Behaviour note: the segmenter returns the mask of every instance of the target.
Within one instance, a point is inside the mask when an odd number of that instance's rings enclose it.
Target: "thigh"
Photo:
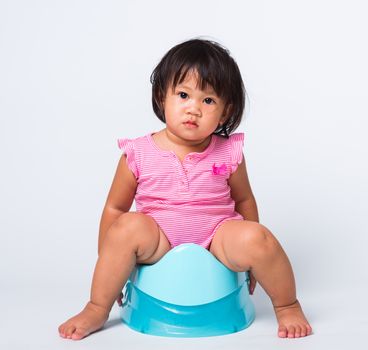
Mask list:
[[[252,252],[259,240],[262,240],[264,236],[264,227],[260,224],[256,222],[244,220],[230,220],[223,223],[217,230],[212,240],[209,250],[215,257],[231,270],[239,272],[249,270],[252,265]]]
[[[155,222],[156,225],[159,232],[157,247],[153,254],[149,257],[145,256],[137,256],[137,263],[142,264],[153,264],[160,260],[171,248],[171,246],[165,234],[158,224]],[[150,218],[153,220],[155,219]]]
[[[151,216],[136,212],[129,212],[121,215],[114,223],[114,230],[122,234],[123,242],[128,242],[133,245],[136,252],[136,262],[140,264],[153,264],[162,258],[171,248],[170,244],[165,234],[158,224]]]

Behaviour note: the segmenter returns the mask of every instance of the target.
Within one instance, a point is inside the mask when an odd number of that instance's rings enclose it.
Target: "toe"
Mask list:
[[[282,338],[285,338],[287,335],[287,328],[285,326],[281,325],[280,324],[278,331],[278,336]]]
[[[65,337],[64,330],[64,324],[63,324],[59,326],[58,329],[59,335],[64,338]]]
[[[70,325],[72,326],[67,327],[65,331],[65,334],[66,338],[71,339],[73,333],[75,332],[76,328],[74,325]]]
[[[307,331],[307,335],[311,335],[312,333],[312,329],[310,325],[308,324],[306,327]]]
[[[299,338],[301,335],[301,328],[298,324],[296,327],[295,325],[295,338]]]
[[[77,328],[73,334],[72,335],[71,339],[75,340],[79,340],[85,337],[89,334],[87,330],[82,328]]]
[[[289,326],[288,328],[288,332],[287,334],[288,338],[294,338],[295,336],[295,327],[293,326]]]
[[[66,338],[65,332],[61,331],[59,331],[59,336],[63,338]]]
[[[307,329],[305,325],[302,325],[301,328],[301,337],[305,337],[307,334]]]

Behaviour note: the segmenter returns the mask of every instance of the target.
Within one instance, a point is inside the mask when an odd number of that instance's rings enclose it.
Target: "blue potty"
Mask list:
[[[169,251],[156,263],[152,265],[138,265],[132,272],[125,286],[121,317],[123,321],[131,328],[142,333],[153,335],[171,337],[201,337],[221,335],[237,332],[246,328],[251,324],[255,317],[254,305],[250,298],[248,288],[249,281],[248,274],[233,272],[216,259],[207,249],[195,244],[182,244]]]

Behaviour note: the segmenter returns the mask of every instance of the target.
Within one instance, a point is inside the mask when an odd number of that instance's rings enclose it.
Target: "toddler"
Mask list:
[[[227,50],[215,42],[199,39],[193,39],[177,45],[167,52],[151,74],[153,111],[165,125],[164,129],[132,140],[122,139],[117,143],[123,151],[101,218],[98,246],[98,258],[93,276],[90,299],[84,309],[59,327],[60,337],[78,340],[103,327],[115,300],[121,305],[121,290],[136,264],[154,264],[172,248],[183,243],[195,243],[207,249],[221,262],[234,272],[250,271],[251,281],[249,289],[252,295],[257,280],[271,299],[278,323],[278,336],[292,338],[308,336],[312,331],[297,299],[293,271],[287,256],[274,235],[264,226],[258,223],[257,207],[248,178],[243,151],[243,133],[232,133],[239,125],[243,114],[245,99],[245,90],[238,66]],[[134,199],[136,203],[137,212],[129,212]]]

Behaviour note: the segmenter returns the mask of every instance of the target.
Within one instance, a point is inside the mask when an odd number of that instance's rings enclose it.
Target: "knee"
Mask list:
[[[248,222],[246,227],[244,229],[241,234],[241,239],[242,245],[247,246],[247,251],[251,251],[254,255],[267,254],[271,254],[273,250],[277,249],[278,242],[272,233],[266,227],[261,224],[254,222]]]
[[[128,212],[122,214],[115,220],[111,226],[111,229],[108,231],[114,231],[118,233],[123,233],[132,232],[135,230],[139,220],[136,213]]]
[[[116,219],[107,232],[107,236],[114,244],[118,244],[120,242],[126,245],[136,245],[139,237],[141,236],[142,232],[143,221],[142,214],[130,212],[122,214]]]

